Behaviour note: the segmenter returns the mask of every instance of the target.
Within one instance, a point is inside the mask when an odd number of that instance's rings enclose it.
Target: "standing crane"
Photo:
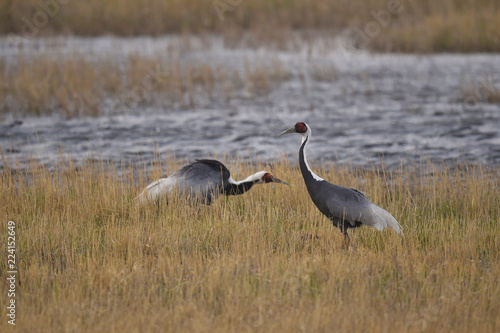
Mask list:
[[[167,196],[176,190],[178,194],[187,196],[190,200],[210,205],[213,200],[221,194],[228,195],[240,195],[251,189],[255,184],[272,183],[290,184],[277,178],[265,171],[261,171],[254,174],[241,181],[235,181],[232,177],[227,167],[218,160],[200,159],[177,170],[170,176],[166,178],[161,178],[153,182],[146,187],[136,199],[143,203],[149,200],[157,201],[163,196]]]
[[[343,232],[347,246],[350,242],[347,230],[350,228],[356,228],[364,225],[373,227],[381,231],[385,228],[391,228],[397,233],[403,235],[402,229],[397,221],[389,212],[374,204],[359,190],[332,184],[315,174],[311,169],[307,161],[306,152],[306,147],[310,140],[312,132],[310,127],[305,122],[297,122],[295,126],[288,129],[277,135],[280,136],[291,133],[298,133],[302,135],[302,142],[299,151],[299,161],[300,169],[310,196],[313,202],[320,211],[337,227]]]

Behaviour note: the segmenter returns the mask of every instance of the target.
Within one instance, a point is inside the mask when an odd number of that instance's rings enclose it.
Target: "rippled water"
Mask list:
[[[310,162],[350,163],[362,166],[379,162],[382,157],[385,164],[392,167],[429,157],[434,162],[462,161],[494,165],[500,165],[500,105],[483,102],[481,91],[464,105],[460,82],[491,80],[500,88],[500,55],[408,55],[348,53],[337,47],[317,52],[228,49],[216,40],[208,46],[192,47],[180,57],[195,57],[207,62],[241,69],[245,63],[280,59],[291,75],[268,95],[253,97],[240,94],[227,103],[218,99],[194,109],[166,108],[146,108],[115,112],[96,118],[67,119],[62,116],[23,117],[8,115],[0,118],[0,146],[13,167],[25,168],[23,156],[32,155],[50,167],[57,163],[57,156],[62,151],[81,161],[89,158],[92,152],[107,160],[131,162],[147,166],[157,152],[191,160],[196,158],[227,155],[246,159],[270,161],[287,154],[295,162],[300,140],[299,134],[276,138],[277,134],[299,121],[306,121],[313,130],[313,138],[308,152]],[[176,38],[148,38],[122,39],[107,37],[92,39],[41,40],[29,52],[31,56],[53,52],[52,43],[58,44],[58,52],[90,54],[116,53],[118,58],[132,52],[155,52],[166,49]],[[337,69],[337,78],[329,81],[316,81],[306,68],[332,65]],[[27,50],[10,47],[6,41],[0,41],[0,56],[9,61]]]

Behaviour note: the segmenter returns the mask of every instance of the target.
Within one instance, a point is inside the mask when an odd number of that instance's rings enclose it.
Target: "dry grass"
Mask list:
[[[383,51],[428,53],[435,52],[500,52],[500,33],[491,23],[500,21],[500,3],[492,7],[487,5],[483,6],[482,1],[463,1],[464,5],[460,10],[441,11],[437,10],[433,11],[428,14],[424,13],[419,10],[415,11],[415,16],[408,20],[398,20],[395,26],[385,31],[378,38],[374,38],[372,48]],[[436,2],[436,6],[440,6],[440,2]]]
[[[281,47],[287,45],[291,31],[310,31],[336,34],[343,29],[357,27],[364,29],[367,23],[375,20],[372,13],[387,9],[392,0],[356,0],[350,1],[324,0],[302,1],[274,0],[245,0],[235,7],[229,4],[238,2],[222,0],[151,0],[146,3],[129,0],[105,0],[71,1],[55,10],[49,9],[50,14],[44,22],[39,0],[14,1],[0,0],[0,33],[24,34],[30,37],[51,34],[99,35],[109,33],[126,36],[137,35],[158,35],[168,33],[198,33],[215,32],[224,34],[230,43],[239,43],[243,31],[251,31],[251,37],[247,39],[249,45],[271,44]],[[495,0],[423,0],[417,1],[399,0],[402,11],[392,16],[390,24],[371,40],[368,46],[373,49],[403,52],[475,52],[479,51],[500,52],[500,33],[497,28],[500,17],[500,3]],[[221,18],[213,5],[216,3],[229,5]],[[28,29],[26,21],[39,25]]]
[[[267,66],[259,63],[252,65],[247,62],[245,64],[245,77],[248,83],[248,90],[254,95],[263,95],[268,94],[280,83],[289,79],[290,78],[290,74],[279,60],[275,59],[271,64]]]
[[[0,214],[3,218],[0,241],[5,249],[8,219],[16,222],[18,266],[21,284],[17,286],[18,314],[15,331],[143,332],[216,331],[297,332],[301,331],[438,332],[462,331],[497,332],[500,327],[500,265],[500,213],[499,170],[475,166],[458,166],[453,169],[442,169],[424,162],[421,167],[388,170],[384,169],[316,168],[319,174],[336,183],[356,187],[366,192],[373,201],[390,211],[404,227],[405,237],[401,238],[392,232],[363,228],[350,232],[354,247],[343,251],[341,233],[330,225],[311,203],[298,170],[285,161],[269,165],[239,164],[231,170],[236,179],[265,167],[294,186],[258,186],[243,196],[218,199],[213,206],[196,209],[185,204],[138,207],[132,199],[148,181],[163,173],[158,167],[150,174],[124,167],[122,177],[118,177],[115,166],[96,160],[77,169],[62,157],[54,173],[33,164],[28,176],[5,169],[0,176]],[[0,308],[6,309],[7,284],[1,284]],[[6,280],[6,260],[1,260],[0,279]],[[170,171],[180,164],[167,160],[163,169]],[[8,331],[7,318],[2,316],[0,331]],[[302,240],[304,234],[320,235],[320,239]]]
[[[319,81],[331,82],[337,80],[339,75],[338,76],[338,71],[336,67],[333,62],[328,62],[330,63],[320,65],[314,64],[310,65],[310,70],[311,76],[314,80]]]
[[[222,65],[209,64],[198,60],[186,61],[164,56],[147,56],[131,55],[121,63],[113,57],[106,57],[92,61],[85,59],[81,56],[61,56],[60,57],[38,56],[28,59],[21,57],[13,64],[8,65],[0,60],[0,112],[19,114],[50,114],[54,112],[70,117],[85,115],[100,115],[109,111],[113,112],[127,108],[135,108],[140,105],[175,108],[192,108],[218,100],[229,101],[237,94],[243,92],[250,98],[269,93],[281,82],[289,79],[289,74],[279,60],[275,59],[271,65],[260,64],[248,65],[243,74],[233,68],[226,68]]]
[[[461,89],[463,101],[464,104],[472,106],[479,102],[500,103],[500,88],[492,80],[486,79],[482,79],[477,82],[461,82]]]
[[[14,67],[3,66],[0,70],[3,79],[0,83],[0,92],[1,98],[4,102],[4,111],[13,111],[21,113],[45,114],[57,109],[68,116],[84,114],[96,115],[100,104],[105,97],[105,93],[120,89],[120,79],[117,66],[113,63],[97,64],[77,58],[71,58],[53,59],[45,57],[28,60],[21,57]]]

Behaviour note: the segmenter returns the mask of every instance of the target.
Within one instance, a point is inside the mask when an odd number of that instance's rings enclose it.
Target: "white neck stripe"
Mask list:
[[[243,180],[239,181],[235,181],[231,175],[228,180],[229,183],[235,185],[239,185],[243,183],[256,181],[257,180],[261,179],[266,172],[267,171],[261,171],[249,176]]]
[[[306,147],[310,140],[312,132],[309,126],[308,125],[308,129],[306,133],[302,134],[302,144],[309,138],[308,142],[307,141],[303,148],[304,162],[306,167],[311,174],[313,178],[317,181],[324,181],[324,179],[315,174],[310,167],[307,160],[306,153]]]

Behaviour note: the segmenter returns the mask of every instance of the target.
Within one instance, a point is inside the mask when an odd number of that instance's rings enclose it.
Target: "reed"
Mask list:
[[[153,107],[184,108],[192,108],[209,104],[214,101],[227,102],[244,91],[249,99],[270,93],[279,83],[289,79],[289,73],[278,59],[274,59],[270,64],[253,64],[247,66],[242,74],[234,68],[226,68],[222,65],[212,64],[197,60],[182,61],[177,58],[162,55],[150,56],[132,54],[122,61],[108,55],[93,61],[86,59],[81,55],[39,56],[35,56],[28,59],[21,56],[14,62],[8,64],[4,61],[0,61],[0,104],[0,113],[11,113],[18,115],[33,114],[37,115],[57,113],[64,115],[68,118],[79,116],[94,116],[110,113],[118,113],[144,105]]]
[[[4,217],[0,230],[2,245],[7,241],[7,219],[16,223],[19,284],[16,296],[18,311],[16,331],[160,331],[164,332],[193,331],[309,331],[432,332],[455,331],[495,332],[500,328],[499,246],[500,242],[500,181],[498,168],[458,164],[451,169],[424,162],[396,169],[313,166],[317,173],[335,183],[358,188],[396,217],[404,228],[404,239],[389,231],[380,232],[367,226],[351,232],[352,248],[342,249],[342,234],[323,217],[310,201],[298,169],[288,161],[245,163],[226,161],[236,179],[265,168],[293,186],[258,186],[243,196],[220,198],[210,207],[193,207],[185,203],[138,206],[133,199],[149,181],[178,167],[183,162],[171,159],[157,162],[151,171],[137,170],[131,165],[116,166],[97,157],[78,167],[62,155],[59,163],[52,171],[34,162],[25,173],[15,172],[10,161],[2,153],[4,168],[0,175],[0,215]],[[6,284],[2,285],[0,307],[7,308]],[[6,260],[0,260],[0,279],[6,280]],[[7,332],[10,327],[4,317],[0,322],[1,332]],[[304,240],[306,234],[320,236]]]
[[[472,106],[476,104],[481,102],[486,103],[500,103],[500,88],[493,80],[484,78],[477,81],[465,81],[461,82],[461,90],[462,94],[463,102],[465,106]]]
[[[234,42],[242,32],[251,32],[252,37],[248,39],[249,45],[271,44],[280,47],[286,45],[291,31],[311,31],[335,35],[341,31],[357,27],[363,30],[369,22],[377,22],[373,13],[378,13],[395,3],[400,5],[401,10],[392,15],[389,23],[378,27],[382,29],[369,43],[368,47],[373,50],[403,52],[496,52],[500,51],[500,34],[497,28],[500,17],[500,2],[493,0],[444,0],[440,1],[424,0],[419,1],[399,0],[359,0],[347,1],[323,0],[301,1],[275,0],[256,0],[233,1],[225,0],[151,0],[146,3],[129,0],[86,1],[36,0],[17,1],[0,0],[0,34],[12,33],[30,38],[43,35],[68,34],[91,36],[106,34],[114,34],[124,36],[147,35],[161,35],[169,33],[221,33]],[[53,6],[42,6],[45,2]]]

